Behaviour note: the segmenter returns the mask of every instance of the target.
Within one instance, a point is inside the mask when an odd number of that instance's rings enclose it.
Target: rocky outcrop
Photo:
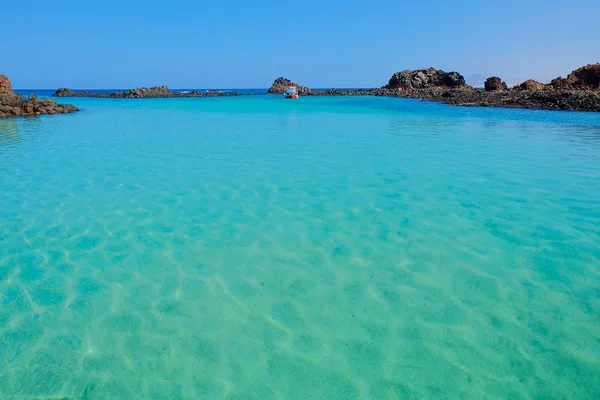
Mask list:
[[[60,88],[52,95],[56,97],[85,97],[108,98],[176,98],[199,97],[239,96],[239,93],[231,91],[198,91],[198,90],[182,92],[171,92],[168,87],[163,85],[149,88],[137,88],[124,91],[106,92],[74,91],[68,88]]]
[[[528,80],[511,89],[498,77],[489,77],[485,83],[485,91],[474,89],[466,84],[463,76],[457,72],[447,72],[433,68],[418,70],[407,70],[395,73],[389,80],[388,84],[380,88],[366,89],[343,89],[311,90],[282,77],[276,79],[267,93],[283,94],[287,86],[296,86],[301,95],[320,96],[359,96],[364,95],[409,98],[440,102],[458,106],[483,106],[559,110],[600,111],[600,90],[596,89],[600,64],[591,64],[573,71],[567,78],[555,78],[548,86],[533,80]],[[54,95],[60,97],[76,96],[108,98],[181,97],[232,96],[240,94],[232,92],[171,92],[165,85],[151,88],[143,88],[111,93],[98,93],[86,91],[75,92],[69,89],[61,88]]]
[[[442,70],[437,70],[433,68],[427,68],[429,69],[413,70],[406,70],[394,73],[385,88],[390,89],[420,89],[436,87],[458,88],[466,86],[465,80],[463,76],[457,72],[446,72]]]
[[[380,96],[391,96],[405,98],[412,98],[445,103],[450,105],[463,106],[482,106],[558,110],[600,111],[600,90],[573,90],[577,81],[580,86],[592,87],[596,83],[598,67],[600,63],[586,66],[572,72],[567,79],[557,78],[549,85],[545,85],[533,80],[528,80],[509,90],[506,84],[498,77],[490,77],[485,82],[485,91],[477,90],[461,83],[461,79],[452,80],[452,84],[446,84],[448,78],[437,80],[431,78],[437,76],[444,77],[444,73],[433,69],[414,71],[404,71],[393,75],[388,84],[383,90],[372,89],[365,94]]]
[[[492,91],[507,90],[508,88],[505,82],[502,81],[501,78],[493,76],[494,77],[488,77],[484,83],[484,87],[486,91]]]
[[[10,82],[7,76],[5,75],[1,75],[0,73],[0,95],[5,94],[13,94],[13,90]]]
[[[579,68],[573,71],[567,76],[566,81],[572,88],[577,89],[600,89],[600,62],[595,64],[589,64],[585,66]]]
[[[572,86],[568,83],[566,79],[561,77],[558,77],[554,79],[547,85],[548,88],[558,90],[573,90]]]
[[[34,94],[30,94],[27,99],[20,94],[14,94],[9,79],[4,75],[0,75],[0,118],[9,118],[22,116],[25,117],[33,117],[46,114],[50,115],[68,113],[78,111],[77,107],[67,104],[57,104],[56,100],[48,99],[38,99]]]
[[[456,106],[473,106],[519,108],[555,110],[586,111],[600,111],[600,91],[566,90],[562,91],[548,90],[510,90],[488,91],[460,89],[452,90],[424,90],[404,91],[395,93],[394,97],[413,98],[430,101],[440,102]]]
[[[378,96],[391,96],[405,98],[412,98],[445,103],[450,105],[463,106],[482,106],[558,110],[600,111],[600,90],[594,90],[600,83],[600,64],[591,64],[573,71],[566,79],[558,77],[547,86],[533,80],[528,80],[509,90],[506,84],[498,77],[489,77],[485,82],[485,91],[477,90],[463,84],[462,76],[457,73],[446,73],[434,69],[411,71],[404,71],[393,75],[388,84],[382,91],[372,90],[366,94]]]
[[[285,91],[287,86],[296,86],[297,90],[300,95],[311,95],[311,89],[307,88],[295,83],[288,79],[283,77],[279,77],[273,82],[272,86],[268,89],[267,93],[272,94],[283,94]]]
[[[465,84],[462,75],[456,72],[446,72],[431,68],[424,70],[408,70],[396,73],[390,78],[388,85],[380,88],[364,89],[344,89],[312,90],[305,94],[312,96],[383,96],[418,99],[443,103],[458,106],[500,107],[557,110],[600,111],[600,90],[576,90],[563,78],[557,78],[548,86],[534,80],[528,80],[510,89],[499,77],[489,77],[485,83],[485,91],[475,89]],[[283,93],[286,85],[294,85],[291,81],[284,78],[278,78],[269,92],[274,93]]]
[[[529,91],[538,90],[543,90],[545,89],[545,85],[537,81],[530,79],[520,84],[515,86],[514,89],[519,90],[531,90]]]

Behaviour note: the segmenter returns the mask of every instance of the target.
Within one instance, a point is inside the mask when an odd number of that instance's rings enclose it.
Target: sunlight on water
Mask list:
[[[238,98],[142,100],[73,99],[83,111],[74,115],[0,121],[0,398],[129,399],[133,398],[260,399],[562,398],[589,399],[600,398],[600,114],[457,108],[416,101],[381,98],[302,98],[292,103],[274,95]]]

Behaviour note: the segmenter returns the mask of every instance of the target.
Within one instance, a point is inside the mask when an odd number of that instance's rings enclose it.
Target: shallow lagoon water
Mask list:
[[[277,95],[230,98],[182,99],[61,99],[83,108],[80,114],[0,121],[0,398],[28,399],[61,397],[93,399],[170,398],[260,399],[563,398],[600,398],[600,118],[599,114],[454,107],[411,100],[383,98],[307,98],[286,102]]]

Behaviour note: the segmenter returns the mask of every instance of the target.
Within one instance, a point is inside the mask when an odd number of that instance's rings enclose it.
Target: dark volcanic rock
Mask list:
[[[577,89],[600,89],[600,62],[595,64],[589,64],[573,71],[567,76],[566,80],[568,84]]]
[[[311,95],[311,89],[307,88],[295,83],[288,79],[283,77],[279,77],[273,82],[272,86],[268,89],[267,93],[272,94],[283,94],[285,91],[287,86],[296,86],[297,90],[300,95]]]
[[[486,91],[477,90],[465,84],[463,76],[457,72],[447,72],[431,68],[422,70],[396,72],[385,87],[370,89],[343,89],[311,90],[282,77],[275,80],[268,93],[282,94],[288,86],[296,86],[301,95],[318,96],[386,96],[417,99],[440,102],[458,106],[483,106],[559,110],[600,111],[600,90],[574,90],[576,84],[589,89],[594,84],[595,64],[578,69],[569,75],[573,85],[563,78],[557,78],[548,85],[544,85],[536,81],[528,80],[517,86],[512,90],[508,90],[507,86],[499,77],[491,77],[486,80],[485,87]],[[56,91],[55,96],[77,96],[111,98],[178,97],[230,96],[240,94],[231,92],[201,92],[195,91],[187,93],[170,92],[166,85],[111,93],[75,92],[69,89],[62,88]]]
[[[485,82],[484,87],[486,91],[492,91],[507,90],[508,88],[505,82],[504,82],[498,77],[493,76],[495,77],[488,77]]]
[[[600,91],[566,90],[545,90],[545,85],[532,80],[526,81],[513,90],[508,90],[505,83],[498,78],[487,82],[502,89],[487,91],[477,90],[467,85],[461,85],[457,87],[443,86],[443,80],[437,82],[437,86],[427,86],[419,88],[409,87],[388,87],[365,89],[343,89],[313,90],[306,94],[312,96],[383,96],[418,99],[439,102],[457,106],[481,106],[557,110],[600,111]],[[423,80],[421,76],[417,76],[418,85],[429,85],[431,81]],[[278,78],[276,83],[285,87],[292,82]],[[413,75],[398,73],[393,79],[408,75]],[[408,81],[409,85],[414,85],[416,81]],[[392,86],[397,85],[393,81]],[[275,88],[271,92],[279,90]],[[459,78],[456,82],[461,82]]]
[[[46,99],[39,99],[32,93],[27,100],[22,95],[13,93],[12,88],[8,79],[5,75],[0,75],[0,118],[6,118],[23,116],[26,117],[32,117],[47,114],[51,115],[55,114],[70,113],[78,110],[75,106],[64,104],[57,104],[56,100]]]
[[[108,92],[73,91],[73,90],[66,88],[60,88],[52,95],[56,97],[85,97],[108,98],[176,98],[199,97],[210,97],[233,96],[241,95],[239,93],[230,91],[206,91],[202,92],[197,90],[186,92],[171,92],[168,87],[163,85],[149,88],[137,88],[124,91]]]
[[[75,97],[74,94],[74,93],[71,89],[65,88],[59,88],[53,95],[53,96],[60,97]]]
[[[437,70],[433,68],[427,68],[429,69],[413,70],[406,70],[394,73],[387,84],[386,88],[391,89],[420,89],[434,87],[445,87],[454,88],[464,86],[466,86],[465,80],[463,76],[457,72],[446,72],[442,70]]]
[[[568,83],[566,79],[561,77],[556,77],[558,78],[553,79],[548,86],[549,88],[559,90],[568,90],[572,89],[572,86]]]
[[[589,111],[600,111],[600,91],[564,90],[536,90],[532,91],[522,90],[510,90],[486,91],[463,89],[441,89],[433,90],[424,89],[418,90],[396,92],[395,97],[412,98],[440,102],[457,106],[481,106],[556,110]]]
[[[545,85],[537,81],[530,79],[520,84],[515,86],[514,89],[519,90],[531,90],[529,91],[536,90],[541,90],[545,89]]]

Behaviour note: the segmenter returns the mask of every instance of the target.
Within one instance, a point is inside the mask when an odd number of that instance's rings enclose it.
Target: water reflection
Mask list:
[[[289,111],[289,112],[282,114],[276,116],[274,128],[275,126],[276,130],[283,131],[296,130],[298,127],[298,113],[294,110]]]
[[[565,125],[550,127],[551,132],[565,140],[578,144],[591,144],[596,146],[600,146],[600,126],[578,125]]]

